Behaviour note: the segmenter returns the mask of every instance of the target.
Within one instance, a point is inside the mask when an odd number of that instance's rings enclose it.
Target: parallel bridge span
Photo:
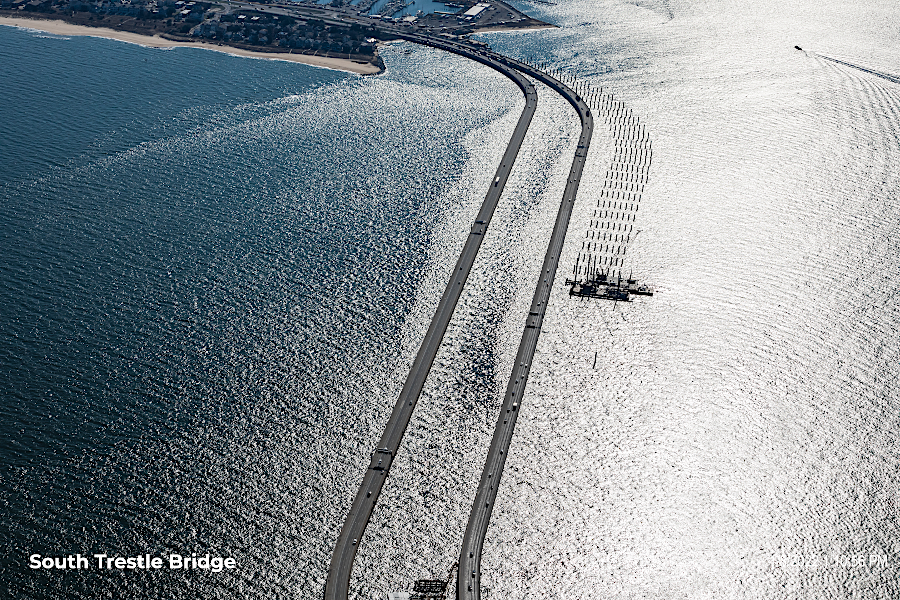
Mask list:
[[[464,286],[536,108],[538,95],[532,83],[517,71],[492,58],[477,55],[470,50],[453,46],[442,49],[466,56],[497,70],[515,82],[525,95],[526,103],[500,164],[496,172],[449,281],[440,300],[435,314],[414,361],[410,372],[376,449],[337,541],[330,566],[324,594],[325,600],[344,600],[348,598],[350,577],[357,550],[397,451]],[[397,33],[398,37],[440,48],[441,44],[433,40],[413,38]]]
[[[480,567],[483,545],[505,462],[525,388],[573,208],[593,132],[593,117],[587,104],[576,92],[558,80],[539,70],[515,60],[498,56],[499,61],[540,81],[560,94],[575,108],[581,121],[582,128],[562,199],[519,346],[471,511],[461,550],[457,580],[457,600],[480,600]]]
[[[405,40],[461,55],[497,70],[515,82],[525,95],[526,104],[448,284],[376,450],[336,543],[324,592],[324,600],[347,600],[352,569],[359,543],[366,528],[441,342],[536,108],[537,93],[533,85],[522,73],[540,81],[564,97],[575,109],[580,117],[582,129],[558,213],[525,326],[463,540],[458,572],[457,600],[480,600],[480,566],[483,544],[501,476],[543,320],[593,132],[593,119],[589,107],[573,89],[539,69],[493,52],[452,41],[385,27],[392,35]]]

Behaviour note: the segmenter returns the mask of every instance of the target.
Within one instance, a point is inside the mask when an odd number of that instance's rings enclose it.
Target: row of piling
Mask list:
[[[646,128],[627,106],[602,88],[583,85],[583,96],[597,117],[604,119],[613,138],[613,156],[608,170],[573,270],[576,279],[596,279],[601,273],[613,278],[621,277],[628,245],[636,235],[634,225],[644,188],[647,182],[652,161],[652,143]]]
[[[602,119],[608,127],[613,141],[613,156],[608,170],[573,270],[574,280],[592,280],[603,274],[610,278],[621,277],[626,253],[630,243],[637,235],[634,226],[642,195],[647,184],[652,160],[652,142],[645,126],[637,115],[611,93],[580,80],[574,75],[548,65],[525,61],[532,67],[544,72],[572,88],[591,109],[596,122]]]

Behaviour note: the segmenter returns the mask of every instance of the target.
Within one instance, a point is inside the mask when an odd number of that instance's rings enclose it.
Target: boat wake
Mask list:
[[[900,76],[890,74],[871,69],[834,58],[819,54],[816,55],[831,62],[839,64],[885,79],[894,83],[900,84]]]

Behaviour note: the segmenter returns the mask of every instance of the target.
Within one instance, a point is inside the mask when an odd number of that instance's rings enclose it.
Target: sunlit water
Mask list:
[[[522,106],[521,93],[501,75],[433,50],[385,51],[388,73],[373,78],[194,51],[154,51],[101,40],[60,40],[0,27],[0,187],[3,415],[3,586],[11,598],[320,597],[333,541]],[[626,305],[572,300],[562,282],[572,269],[611,159],[610,134],[597,131],[485,548],[483,578],[488,598],[897,598],[900,461],[898,264],[900,85],[877,74],[898,75],[896,9],[887,1],[862,8],[839,3],[570,2],[520,7],[563,28],[481,36],[504,53],[552,63],[614,93],[645,122],[653,142],[653,163],[625,263],[639,279],[656,284],[658,295]],[[426,576],[444,576],[453,563],[578,134],[575,112],[542,88],[538,111],[362,546],[352,582],[357,598],[374,598]],[[172,552],[216,552],[238,558],[238,570],[222,574],[30,572],[27,554]]]
[[[542,50],[596,84],[610,87],[648,124],[655,156],[636,225],[642,231],[629,250],[629,269],[659,287],[656,297],[614,307],[570,300],[559,284],[545,328],[485,552],[486,597],[631,598],[894,598],[899,594],[898,503],[900,499],[900,421],[898,381],[900,198],[896,165],[900,154],[900,86],[884,78],[824,60],[825,55],[897,75],[896,6],[884,2],[862,9],[839,3],[670,3],[565,3],[547,13],[575,30],[542,32]],[[569,235],[570,269],[580,238]],[[582,187],[582,208],[592,191]]]

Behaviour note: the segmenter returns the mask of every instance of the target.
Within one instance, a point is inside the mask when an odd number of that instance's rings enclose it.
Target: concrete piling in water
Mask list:
[[[613,146],[612,164],[606,171],[597,206],[589,226],[577,264],[581,266],[578,271],[588,277],[594,277],[605,267],[622,267],[631,239],[631,232],[652,161],[652,145],[646,125],[634,111],[602,88],[596,88],[573,77],[575,90],[584,96],[585,102],[602,116],[612,136]]]

